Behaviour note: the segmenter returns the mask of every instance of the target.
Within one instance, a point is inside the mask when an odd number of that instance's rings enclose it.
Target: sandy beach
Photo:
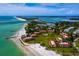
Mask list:
[[[29,50],[25,48],[25,46],[21,43],[19,39],[20,39],[21,35],[23,35],[25,33],[23,28],[25,27],[22,28],[18,31],[12,36],[11,36],[10,40],[12,40],[16,45],[24,54],[25,55],[29,56],[33,56],[34,55],[30,52],[29,51]]]
[[[21,36],[22,35],[26,34],[24,28],[25,25],[28,25],[26,24],[24,24],[24,26],[12,36],[11,37],[10,39],[14,42],[19,49],[23,52],[25,56],[60,56],[60,54],[57,54],[57,53],[53,51],[49,51],[45,49],[46,48],[39,45],[41,44],[27,44],[26,42],[26,45],[22,44],[21,40],[20,42]]]
[[[36,51],[31,49],[33,48],[29,47],[31,45],[26,43],[26,45],[22,44],[20,40],[21,39],[21,35],[24,35],[25,33],[24,27],[26,25],[28,24],[24,24],[24,26],[23,27],[12,36],[11,36],[10,40],[12,40],[16,45],[24,54],[26,56],[42,56]]]

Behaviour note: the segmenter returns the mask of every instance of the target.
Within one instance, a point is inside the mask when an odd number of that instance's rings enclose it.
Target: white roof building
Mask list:
[[[73,34],[75,34],[79,35],[79,29],[78,29],[74,31]]]
[[[70,27],[66,29],[65,28],[64,32],[68,32],[73,29],[74,29],[74,27]]]
[[[52,45],[55,45],[55,42],[54,41],[50,41]]]

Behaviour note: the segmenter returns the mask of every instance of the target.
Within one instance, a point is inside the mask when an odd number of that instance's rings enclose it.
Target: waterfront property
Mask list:
[[[72,25],[76,23],[74,22],[73,21],[71,25],[71,22],[63,22],[51,23],[52,24],[53,25],[48,25],[50,24],[49,22],[49,24],[45,22],[34,21],[34,19],[32,22],[28,23],[29,24],[25,27],[26,33],[28,35],[23,36],[22,40],[27,43],[32,44],[38,43],[42,46],[46,47],[46,49],[55,51],[56,52],[62,55],[78,55],[78,53],[75,47],[74,47],[72,43],[74,42],[74,39],[78,37],[77,33],[75,32],[78,31],[78,29],[77,31],[78,27],[74,25]]]

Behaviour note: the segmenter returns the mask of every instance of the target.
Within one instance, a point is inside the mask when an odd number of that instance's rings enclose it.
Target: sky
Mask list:
[[[0,3],[0,16],[79,16],[79,3]]]

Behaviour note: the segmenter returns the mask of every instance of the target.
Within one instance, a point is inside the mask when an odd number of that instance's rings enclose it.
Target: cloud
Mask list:
[[[54,11],[55,10],[50,10],[47,8],[32,7],[24,6],[20,5],[22,6],[18,5],[14,4],[15,5],[11,4],[1,4],[0,7],[0,15],[14,15],[12,16],[17,15],[21,15],[25,16],[34,15],[40,15],[45,14],[43,15],[50,14],[52,13],[49,13]],[[49,12],[47,12],[48,10]]]
[[[54,3],[50,4],[46,3],[48,4],[44,3],[39,4],[41,3],[36,4],[38,3],[35,4],[33,3],[26,4],[28,3],[13,3],[9,4],[7,3],[5,4],[0,4],[0,16],[68,16],[75,15],[79,15],[79,7],[78,9],[79,4],[62,4]]]

